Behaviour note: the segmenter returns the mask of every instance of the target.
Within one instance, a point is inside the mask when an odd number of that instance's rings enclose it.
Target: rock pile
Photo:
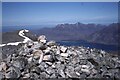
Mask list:
[[[58,45],[55,41],[51,41],[47,42],[46,39],[47,38],[43,35],[39,37],[37,42],[31,41],[29,41],[22,46],[18,51],[18,53],[14,53],[10,54],[7,58],[0,62],[0,78],[34,78],[38,79],[43,78],[119,78],[120,80],[120,60],[118,56],[112,56],[106,52],[105,51],[93,49],[82,47],[68,46],[70,47],[62,46]]]

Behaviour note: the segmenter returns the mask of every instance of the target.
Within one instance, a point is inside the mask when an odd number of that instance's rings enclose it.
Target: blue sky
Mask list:
[[[118,21],[118,3],[116,2],[3,2],[2,5],[2,16],[3,26],[8,26],[31,25],[44,25],[66,23],[77,23],[75,22],[88,23],[105,24],[113,23]]]

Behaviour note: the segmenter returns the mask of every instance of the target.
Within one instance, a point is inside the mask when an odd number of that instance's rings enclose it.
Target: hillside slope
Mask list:
[[[15,31],[2,33],[2,43],[6,43],[13,42],[23,41],[23,38],[18,35],[19,31],[19,30]],[[29,33],[25,33],[26,36],[33,40],[37,40],[37,36],[31,32],[27,32]]]
[[[88,36],[87,40],[91,42],[100,43],[105,44],[118,45],[120,42],[119,38],[120,40],[120,25],[116,24],[118,23],[114,23],[105,28],[92,34],[89,36]]]

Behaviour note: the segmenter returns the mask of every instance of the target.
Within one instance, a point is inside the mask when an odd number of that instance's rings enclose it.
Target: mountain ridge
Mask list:
[[[102,25],[98,24],[99,25],[93,24],[84,24],[77,22],[79,23],[71,24],[67,24],[69,23],[63,24],[59,24],[55,26],[57,27],[51,28],[45,28],[35,31],[35,33],[39,35],[43,34],[47,36],[48,40],[57,40],[55,41],[62,40],[79,40],[83,39],[90,34],[96,31],[103,29],[105,26],[106,28],[106,25]]]

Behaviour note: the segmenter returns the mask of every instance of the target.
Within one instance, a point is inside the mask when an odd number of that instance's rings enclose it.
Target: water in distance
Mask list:
[[[99,49],[107,51],[118,51],[120,49],[120,45],[119,47],[115,45],[107,45],[103,44],[93,43],[81,40],[79,41],[61,41],[57,42],[58,44],[68,46],[81,46],[86,47]]]

